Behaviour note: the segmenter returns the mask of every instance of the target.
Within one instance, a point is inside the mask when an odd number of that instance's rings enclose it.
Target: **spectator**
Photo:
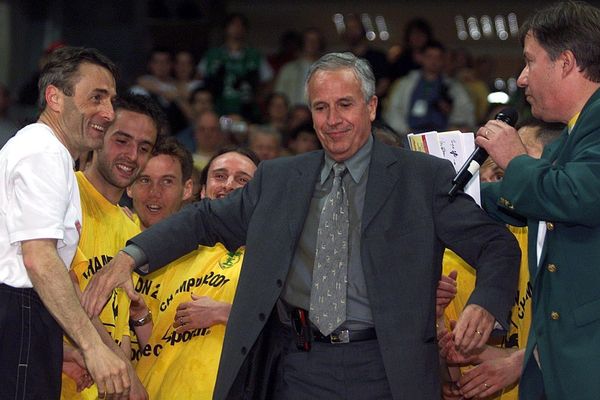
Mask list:
[[[312,124],[306,124],[299,127],[292,131],[290,135],[290,139],[288,143],[288,147],[292,154],[296,155],[320,149],[321,145]]]
[[[221,128],[219,117],[214,111],[206,111],[197,117],[194,130],[195,150],[193,154],[194,166],[199,169],[202,169],[220,147],[228,141],[224,133]]]
[[[255,122],[259,120],[259,109],[257,105],[257,100],[261,85],[271,81],[273,74],[271,67],[257,49],[247,46],[246,41],[248,26],[247,18],[241,14],[230,14],[225,23],[225,41],[223,46],[209,49],[198,66],[199,71],[207,86],[213,94],[215,101],[215,107],[219,115],[230,114],[238,114],[247,120]]]
[[[384,113],[384,117],[388,124],[396,131],[402,134],[423,132],[435,130],[444,131],[450,128],[471,130],[475,124],[474,115],[474,108],[467,92],[461,84],[443,74],[445,64],[445,48],[438,42],[430,42],[423,48],[422,57],[423,65],[421,69],[413,71],[407,76],[395,82],[390,91]]]
[[[303,32],[302,49],[302,53],[299,58],[284,65],[277,76],[275,83],[275,91],[285,94],[289,102],[292,106],[301,105],[307,105],[304,86],[307,73],[310,65],[320,57],[325,49],[325,42],[321,31],[316,28],[309,28]]]
[[[254,125],[249,129],[249,148],[258,156],[261,161],[270,160],[281,156],[282,152],[282,135],[278,131]]]
[[[347,14],[345,21],[345,31],[343,37],[346,43],[350,47],[347,49],[358,57],[363,58],[369,62],[375,76],[376,82],[376,95],[381,98],[384,98],[390,86],[390,67],[385,54],[380,51],[375,49],[370,46],[366,36],[367,33],[358,15],[354,14]]]
[[[178,132],[176,135],[177,140],[187,148],[190,152],[194,153],[196,150],[196,146],[194,136],[195,122],[200,115],[207,111],[214,111],[214,106],[212,94],[209,90],[202,86],[195,89],[190,95],[190,109],[192,118],[191,120],[191,124],[184,129]]]
[[[421,18],[416,18],[408,22],[405,28],[404,35],[404,43],[400,46],[392,46],[388,53],[388,60],[391,64],[390,69],[390,78],[392,82],[407,75],[410,72],[421,68],[422,64],[420,58],[425,45],[434,40],[432,29],[429,23],[425,20]]]
[[[269,129],[275,130],[283,134],[287,134],[288,130],[289,106],[288,100],[284,94],[275,92],[269,95],[266,102],[267,110],[266,109],[267,114],[264,126]]]
[[[160,106],[166,115],[168,123],[168,134],[174,134],[187,126],[187,120],[183,110],[185,109],[188,98],[180,95],[176,81],[173,77],[173,61],[171,51],[165,48],[156,48],[151,51],[147,66],[149,73],[138,78],[135,85],[130,89],[133,93],[145,95],[152,97]]]

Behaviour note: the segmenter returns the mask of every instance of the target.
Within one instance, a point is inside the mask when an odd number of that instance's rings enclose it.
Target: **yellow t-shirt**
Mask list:
[[[71,270],[76,275],[81,291],[85,289],[93,275],[111,260],[118,251],[124,247],[127,240],[141,231],[118,205],[113,204],[95,189],[82,172],[77,172],[76,176],[80,192],[82,212],[82,225],[81,236],[76,254],[71,265]],[[120,343],[124,335],[129,337],[129,299],[125,293],[117,288],[112,294],[107,304],[99,316],[105,327],[116,342]],[[97,390],[95,385],[80,393],[76,392],[75,381],[63,374],[61,399],[97,399]]]
[[[526,347],[531,321],[531,285],[528,265],[527,236],[527,227],[520,227],[508,226],[509,230],[515,235],[522,253],[520,266],[518,290],[511,313],[509,330],[507,336],[503,341],[502,347],[517,347],[522,350]],[[446,309],[445,314],[446,320],[457,320],[475,286],[475,270],[457,255],[450,250],[446,250],[443,261],[443,272],[446,276],[453,270],[458,271],[457,282],[457,295]],[[494,399],[509,400],[518,400],[518,385],[504,390],[502,394]]]
[[[201,247],[196,251],[175,261],[165,268],[138,279],[135,286],[144,296],[153,315],[154,324],[149,343],[139,352],[140,358],[136,366],[136,370],[151,399],[212,399],[225,331],[225,325],[217,325],[181,334],[172,329],[177,307],[180,303],[192,301],[191,293],[200,296],[208,296],[215,300],[232,303],[237,285],[244,252],[243,247],[232,253],[219,244],[214,247]]]

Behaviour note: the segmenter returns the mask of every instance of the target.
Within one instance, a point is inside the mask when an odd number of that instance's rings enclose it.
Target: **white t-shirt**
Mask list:
[[[0,151],[0,282],[16,288],[29,288],[33,286],[24,266],[21,248],[21,241],[36,239],[57,239],[57,250],[66,267],[69,268],[77,247],[82,219],[79,192],[73,169],[73,160],[67,149],[56,137],[48,125],[36,123],[27,126],[18,132]]]

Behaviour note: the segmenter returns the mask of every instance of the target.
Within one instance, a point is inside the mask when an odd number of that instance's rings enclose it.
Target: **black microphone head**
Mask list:
[[[495,119],[504,122],[513,127],[515,126],[518,119],[518,113],[516,109],[512,107],[507,107],[503,109],[497,114],[496,113]]]

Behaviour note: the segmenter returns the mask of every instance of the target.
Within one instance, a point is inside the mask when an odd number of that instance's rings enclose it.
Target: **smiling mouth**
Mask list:
[[[90,126],[94,129],[103,133],[105,132],[105,127],[101,125],[93,123],[91,123]]]
[[[116,164],[116,168],[121,172],[125,174],[130,175],[133,173],[134,169],[134,167],[129,166],[122,164]]]
[[[158,205],[152,204],[148,204],[150,205],[146,205],[146,209],[151,213],[153,214],[160,213],[162,209],[162,207]]]

